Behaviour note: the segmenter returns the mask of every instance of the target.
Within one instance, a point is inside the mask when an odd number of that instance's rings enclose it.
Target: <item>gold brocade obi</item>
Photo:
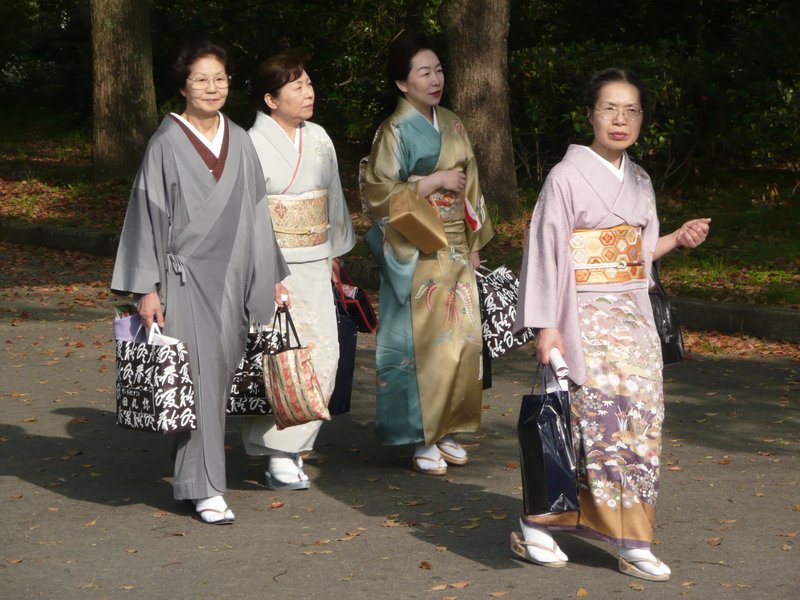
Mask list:
[[[642,239],[641,228],[627,225],[621,225],[605,229],[576,229],[573,233],[569,245],[575,271],[575,280],[577,284],[596,284],[619,283],[645,279],[644,260],[642,253]]]
[[[327,190],[315,190],[301,194],[268,195],[269,208],[278,245],[282,248],[311,247],[325,243],[328,239],[328,229]]]

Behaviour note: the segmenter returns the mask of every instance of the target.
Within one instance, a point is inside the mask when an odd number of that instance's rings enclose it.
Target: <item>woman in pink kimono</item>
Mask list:
[[[537,328],[537,361],[547,366],[551,349],[559,349],[569,367],[574,446],[578,463],[579,511],[522,516],[521,531],[510,534],[513,553],[543,566],[563,567],[568,559],[547,530],[566,530],[598,538],[617,546],[621,572],[657,582],[669,579],[671,570],[651,553],[664,411],[660,346],[648,294],[650,264],[675,248],[699,246],[708,234],[710,218],[687,221],[678,230],[660,237],[653,186],[647,173],[625,153],[638,139],[648,104],[644,86],[634,74],[621,69],[608,69],[597,74],[589,84],[586,101],[587,115],[595,136],[589,146],[572,145],[548,176],[534,210],[523,259],[517,326]]]

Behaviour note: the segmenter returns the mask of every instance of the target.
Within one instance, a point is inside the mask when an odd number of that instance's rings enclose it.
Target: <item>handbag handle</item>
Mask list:
[[[273,329],[279,331],[279,341],[280,349],[283,350],[301,347],[299,337],[288,308],[284,306],[282,310],[276,311],[273,321]],[[280,318],[281,313],[285,314],[284,318],[285,326],[282,322]],[[293,333],[296,345],[292,345],[291,335]],[[284,332],[287,334],[284,338]]]
[[[534,375],[531,391],[531,395],[533,395],[535,391],[535,386],[537,381],[538,375],[542,365],[539,363],[537,363],[537,369],[535,377]],[[547,384],[546,377],[546,372],[547,372],[546,368],[542,372],[542,377],[541,388],[543,393],[546,393]],[[549,364],[545,367],[549,367],[553,373],[553,376],[558,380],[557,372],[551,367],[553,366]]]

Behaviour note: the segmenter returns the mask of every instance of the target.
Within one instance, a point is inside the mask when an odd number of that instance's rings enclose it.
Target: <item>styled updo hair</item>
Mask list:
[[[281,87],[300,78],[304,70],[304,58],[300,51],[291,50],[282,52],[266,59],[257,66],[250,78],[250,94],[257,109],[267,115],[271,114],[271,109],[264,100],[266,93],[278,98]]]
[[[435,52],[432,42],[427,35],[417,32],[404,32],[395,38],[389,46],[386,72],[387,82],[391,90],[399,95],[403,95],[394,82],[407,80],[412,64],[413,57],[422,50],[430,50]]]
[[[169,78],[175,90],[182,90],[186,85],[186,81],[190,74],[192,65],[199,59],[206,56],[213,55],[224,65],[226,74],[230,75],[233,69],[233,60],[228,50],[221,44],[208,38],[202,37],[185,40],[175,51],[170,65]]]
[[[614,67],[605,69],[595,74],[590,81],[587,87],[585,97],[585,103],[586,109],[590,112],[595,108],[601,88],[608,83],[617,82],[624,82],[634,86],[638,91],[640,98],[640,103],[643,111],[642,127],[643,131],[648,119],[650,110],[649,93],[646,86],[640,78],[634,72],[623,68]]]

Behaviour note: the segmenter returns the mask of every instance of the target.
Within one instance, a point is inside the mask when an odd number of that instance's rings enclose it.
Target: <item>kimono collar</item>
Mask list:
[[[627,155],[623,152],[620,159],[620,167],[618,168],[597,153],[588,146],[578,146],[585,149],[589,154],[594,157],[614,175],[619,181],[623,181],[626,169],[627,161]]]
[[[300,156],[301,139],[305,134],[306,125],[303,121],[297,131],[297,135],[298,145],[295,144],[275,120],[265,113],[258,111],[252,129],[256,132],[275,148],[277,152],[287,163],[291,168],[295,167]]]
[[[204,135],[193,125],[187,119],[176,113],[172,112],[171,115],[184,125],[212,152],[215,157],[219,158],[222,149],[223,141],[225,137],[226,127],[225,119],[220,111],[218,114],[219,124],[213,140],[210,140]]]
[[[622,181],[595,157],[584,147],[571,144],[563,160],[572,164],[595,193],[598,199],[609,213],[617,215],[624,222],[634,224],[639,220],[640,212],[646,210],[646,206],[638,202],[639,194],[638,188],[639,184],[634,164],[625,152],[624,157],[624,176]]]
[[[430,128],[433,128],[437,133],[440,131],[438,117],[436,107],[433,107],[433,123],[430,121],[408,101],[404,97],[400,96],[398,100],[398,104],[395,113],[399,116],[407,118],[415,124],[415,127],[423,133],[430,133]]]

